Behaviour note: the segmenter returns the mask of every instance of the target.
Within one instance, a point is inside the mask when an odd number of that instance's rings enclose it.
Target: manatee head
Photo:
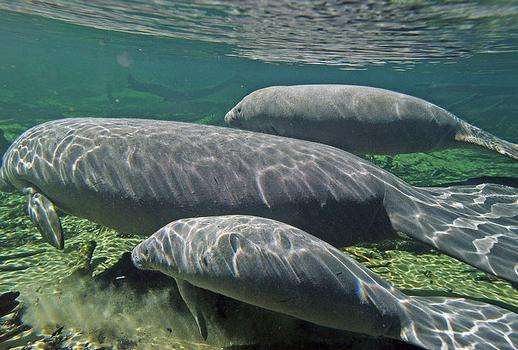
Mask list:
[[[243,128],[245,124],[246,126],[247,120],[254,114],[250,113],[254,110],[251,106],[252,105],[250,96],[254,94],[254,93],[248,95],[244,98],[234,107],[226,114],[224,120],[227,125],[238,128]]]
[[[232,127],[253,131],[257,131],[277,135],[283,135],[282,128],[283,123],[289,120],[293,115],[292,104],[286,102],[286,100],[283,87],[278,86],[274,86],[255,91],[246,96],[233,108],[227,113],[224,119],[226,124]]]
[[[227,280],[236,274],[234,260],[246,253],[248,261],[240,266],[254,271],[259,265],[260,256],[255,250],[255,245],[249,243],[248,239],[234,233],[234,227],[243,227],[250,219],[246,217],[228,217],[205,217],[184,219],[178,220],[164,227],[135,247],[132,252],[132,262],[139,269],[159,271],[174,278],[184,280],[211,290],[218,290],[224,286],[217,279]]]
[[[209,248],[215,244],[216,237],[208,232],[207,221],[200,218],[184,219],[173,222],[165,226],[135,247],[132,252],[132,262],[138,269],[159,271],[171,277],[190,280],[204,274],[211,268],[212,262],[212,254],[208,254]]]
[[[177,277],[180,272],[176,260],[183,249],[184,244],[182,239],[174,234],[170,234],[171,224],[164,227],[135,247],[132,252],[132,262],[137,268],[145,270],[153,270],[162,272],[173,277]]]

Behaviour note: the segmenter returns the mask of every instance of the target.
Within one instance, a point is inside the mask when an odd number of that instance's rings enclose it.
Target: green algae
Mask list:
[[[212,114],[205,117],[199,119],[194,122],[196,123],[206,125],[221,125],[223,124],[221,118],[220,118],[213,114]]]
[[[51,247],[41,237],[25,212],[25,200],[23,196],[1,193],[0,222],[2,223],[0,239],[2,250],[0,254],[0,269],[10,266],[12,271],[3,271],[0,281],[0,292],[23,289],[33,286],[46,286],[59,284],[63,279],[71,275],[74,271],[87,269],[94,276],[115,264],[123,253],[131,250],[142,239],[138,238],[120,238],[116,232],[102,227],[87,220],[69,216],[63,216],[62,221],[66,242],[65,250],[60,251]],[[92,240],[96,245],[95,250],[90,254]],[[25,267],[17,271],[16,267]]]
[[[451,149],[447,150],[425,153],[404,154],[393,156],[371,155],[365,156],[365,158],[388,171],[400,177],[409,183],[419,186],[438,186],[445,183],[454,182],[485,176],[515,177],[518,172],[518,163],[501,155],[490,153],[489,151],[474,149]]]
[[[387,251],[382,242],[378,244],[360,245],[344,248],[344,251],[368,268],[389,281],[397,288],[410,295],[459,296],[497,304],[509,309],[518,307],[518,291],[508,282],[482,272],[473,267],[446,255],[438,253],[425,247],[423,249],[424,253],[416,253],[412,245],[412,250],[406,250],[401,247],[396,251],[393,246]]]

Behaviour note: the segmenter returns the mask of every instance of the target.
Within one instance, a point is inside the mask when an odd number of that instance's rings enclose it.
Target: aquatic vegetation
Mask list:
[[[422,246],[423,253],[416,252],[415,242],[411,242],[409,247],[409,241],[401,240],[399,245],[393,241],[374,244],[362,244],[344,248],[347,253],[379,275],[387,279],[395,286],[409,295],[460,296],[488,302],[501,302],[503,307],[518,309],[518,291],[509,283],[486,274],[466,264],[445,255],[441,254]]]
[[[207,125],[223,125],[222,118],[220,118],[213,114],[212,114],[210,115],[209,115],[196,121],[196,123]]]
[[[518,172],[518,163],[500,156],[468,149],[454,149],[427,153],[405,154],[393,156],[373,155],[367,155],[365,158],[400,177],[411,184],[419,186],[439,186],[445,183],[460,181],[472,178],[477,178],[483,176],[492,176],[515,177]],[[486,165],[491,163],[491,167]]]

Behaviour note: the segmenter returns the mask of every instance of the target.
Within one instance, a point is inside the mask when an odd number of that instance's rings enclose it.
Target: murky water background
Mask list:
[[[0,126],[9,142],[30,126],[52,119],[83,116],[152,118],[222,125],[224,114],[247,93],[264,86],[314,83],[332,83],[368,85],[390,89],[423,98],[447,109],[465,120],[509,141],[518,142],[518,6],[515,2],[439,1],[387,1],[381,2],[311,1],[92,1],[0,1]],[[70,245],[64,253],[56,252],[44,244],[25,214],[22,196],[0,194],[0,292],[16,289],[33,291],[45,284],[65,279],[83,263],[89,251],[90,276],[101,274],[120,262],[120,256],[139,240],[121,237],[86,221],[70,217],[65,218]],[[389,242],[388,246],[351,247],[346,251],[402,289],[465,295],[516,306],[517,291],[506,283],[492,280],[455,260],[433,252],[416,253],[416,249]],[[414,184],[428,186],[483,176],[517,177],[518,164],[506,158],[476,150],[449,150],[440,152],[393,156],[367,156],[370,160]],[[45,299],[45,313],[32,312],[27,319],[40,327],[47,321],[48,332],[53,333],[55,324],[73,327],[79,333],[98,329],[100,323],[85,323],[85,315],[103,313],[93,298],[77,298],[77,288],[70,288],[75,294],[66,295],[60,300],[35,294],[27,295],[26,303]],[[157,322],[178,322],[182,320],[128,317],[129,309],[120,304],[125,291],[121,283],[114,292],[100,292],[104,298],[114,297],[103,318],[118,317],[123,327],[112,329],[95,343],[113,345],[110,340],[122,338],[117,332],[143,328],[127,337],[130,348],[143,338],[161,344],[172,333],[181,339],[186,331],[161,329],[153,336]],[[168,297],[156,291],[155,299],[132,303],[131,307],[158,311]],[[17,337],[33,342],[42,337],[29,329],[29,339],[22,333]],[[204,347],[186,340],[180,347]],[[73,343],[85,342],[84,338],[63,337]],[[87,281],[84,290],[99,290]]]

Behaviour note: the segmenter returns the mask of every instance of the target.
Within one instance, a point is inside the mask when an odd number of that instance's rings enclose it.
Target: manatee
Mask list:
[[[14,142],[4,156],[0,177],[5,189],[16,188],[28,194],[32,217],[43,236],[60,249],[62,233],[58,220],[61,211],[84,218],[127,234],[149,235],[173,220],[199,216],[238,214],[260,216],[284,222],[304,230],[337,247],[342,247],[357,242],[368,242],[395,237],[400,232],[481,269],[514,282],[518,281],[518,195],[516,189],[497,185],[481,185],[439,188],[416,188],[363,159],[328,145],[229,128],[156,120],[79,118],[51,121],[29,129]],[[31,200],[37,193],[39,200]]]
[[[206,339],[204,316],[197,311],[197,300],[203,296],[203,290],[215,292],[240,301],[327,327],[375,336],[399,339],[426,349],[480,348],[515,349],[518,345],[518,314],[490,304],[458,298],[407,296],[333,246],[295,227],[265,218],[236,215],[182,219],[169,224],[135,247],[132,253],[133,264],[139,268],[159,271],[176,279],[183,290],[182,296],[193,313],[202,335]]]
[[[431,151],[449,148],[477,146],[494,151],[518,160],[518,145],[503,140],[460,119],[444,109],[422,99],[383,89],[365,86],[343,85],[299,85],[297,86],[273,86],[257,90],[248,95],[226,114],[225,119],[226,123],[239,128],[324,143],[357,154],[393,154]]]
[[[128,77],[128,85],[130,89],[137,91],[149,93],[161,97],[166,101],[186,101],[193,100],[209,96],[230,86],[237,83],[239,81],[239,77],[235,76],[229,79],[210,87],[190,91],[176,90],[159,84],[142,82],[138,81],[130,74]]]

